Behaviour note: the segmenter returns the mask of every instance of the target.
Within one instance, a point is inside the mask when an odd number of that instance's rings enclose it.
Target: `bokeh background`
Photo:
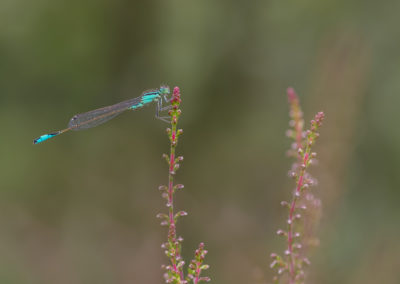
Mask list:
[[[189,216],[180,220],[178,231],[184,238],[184,257],[189,262],[198,243],[204,241],[209,251],[206,262],[212,266],[208,272],[214,283],[262,283],[272,279],[269,254],[284,251],[284,243],[274,232],[283,226],[288,213],[279,206],[280,201],[289,198],[293,183],[286,177],[291,161],[284,155],[291,142],[284,136],[288,125],[288,109],[285,89],[291,85],[299,92],[307,122],[318,110],[326,111],[326,120],[316,147],[320,163],[311,171],[320,181],[314,193],[323,201],[323,213],[318,233],[322,244],[312,252],[309,283],[400,283],[399,261],[400,141],[400,57],[399,0],[376,1],[355,0],[347,1],[259,1],[99,0],[93,1],[1,0],[0,9],[0,283],[66,283],[163,283],[161,265],[168,262],[159,245],[166,239],[166,228],[160,227],[155,215],[166,210],[157,187],[167,181],[167,166],[160,156],[169,149],[165,123],[154,119],[154,107],[122,115],[106,124],[86,131],[69,133],[37,146],[32,146],[32,139],[46,132],[64,128],[72,115],[138,96],[143,91],[164,83],[181,88],[183,101],[180,125],[185,131],[177,151],[186,158],[177,176],[177,182],[185,184],[185,190],[177,194],[177,208],[189,211]]]

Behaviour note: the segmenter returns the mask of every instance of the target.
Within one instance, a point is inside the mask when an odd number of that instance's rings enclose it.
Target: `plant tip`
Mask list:
[[[290,103],[298,99],[298,97],[294,89],[295,88],[289,87],[287,89],[287,94],[289,102]]]

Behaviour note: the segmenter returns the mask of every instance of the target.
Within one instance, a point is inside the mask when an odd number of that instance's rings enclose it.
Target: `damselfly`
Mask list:
[[[152,90],[144,92],[141,96],[131,99],[109,106],[93,110],[85,113],[74,115],[69,122],[68,128],[51,133],[42,135],[33,141],[33,144],[37,144],[70,130],[82,130],[95,127],[108,121],[127,110],[136,110],[154,102],[156,103],[156,118],[168,122],[166,117],[160,116],[160,112],[170,108],[170,106],[162,107],[163,100],[168,103],[168,95],[170,94],[170,90],[168,86],[162,86],[158,89]]]

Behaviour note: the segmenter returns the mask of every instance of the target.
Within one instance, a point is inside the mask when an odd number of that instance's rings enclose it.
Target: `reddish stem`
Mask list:
[[[295,283],[295,259],[293,249],[293,216],[296,206],[296,201],[300,195],[303,184],[305,172],[306,172],[306,165],[308,164],[310,147],[309,146],[309,142],[312,140],[310,136],[307,141],[307,145],[306,150],[304,154],[304,158],[302,160],[302,164],[299,165],[301,168],[297,182],[295,193],[291,205],[289,213],[288,228],[288,244],[289,260],[289,264],[290,284]],[[299,155],[299,160],[302,157]]]
[[[169,215],[169,237],[170,241],[175,245],[177,241],[176,231],[176,227],[174,215],[174,209],[173,198],[174,190],[173,179],[175,164],[175,156],[176,134],[176,124],[174,124],[172,128],[171,139],[171,148],[170,157],[169,162],[170,160],[169,174],[168,193]],[[179,261],[180,257],[179,244],[175,249],[174,257],[171,259],[174,271],[180,275],[180,279],[183,283],[184,278],[183,271],[177,267],[177,262]]]
[[[200,267],[201,263],[197,263],[196,275],[194,280],[194,284],[197,284],[199,281],[201,271]]]
[[[303,177],[306,169],[302,167],[298,177],[297,184],[291,205],[290,207],[288,223],[288,242],[289,264],[290,284],[294,283],[295,279],[295,259],[293,253],[293,215],[296,207],[296,203],[297,199],[300,194],[303,183]],[[302,113],[298,96],[292,87],[287,89],[288,99],[291,106],[291,115],[294,121],[295,140],[297,145],[297,150],[303,149],[302,143],[302,139],[303,127],[304,121],[302,117]],[[304,155],[304,160],[298,152],[298,164],[299,168],[302,164],[306,164],[307,158],[308,160],[308,155]]]

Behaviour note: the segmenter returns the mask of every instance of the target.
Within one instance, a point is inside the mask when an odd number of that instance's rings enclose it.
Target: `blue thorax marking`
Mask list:
[[[130,108],[133,110],[140,108],[147,104],[152,102],[160,98],[160,96],[159,92],[149,92],[151,93],[146,93],[142,95],[141,102],[135,105],[132,105]]]
[[[144,94],[142,98],[142,103],[144,104],[154,101],[154,100],[159,98],[160,97],[159,93],[153,93],[149,94]]]

